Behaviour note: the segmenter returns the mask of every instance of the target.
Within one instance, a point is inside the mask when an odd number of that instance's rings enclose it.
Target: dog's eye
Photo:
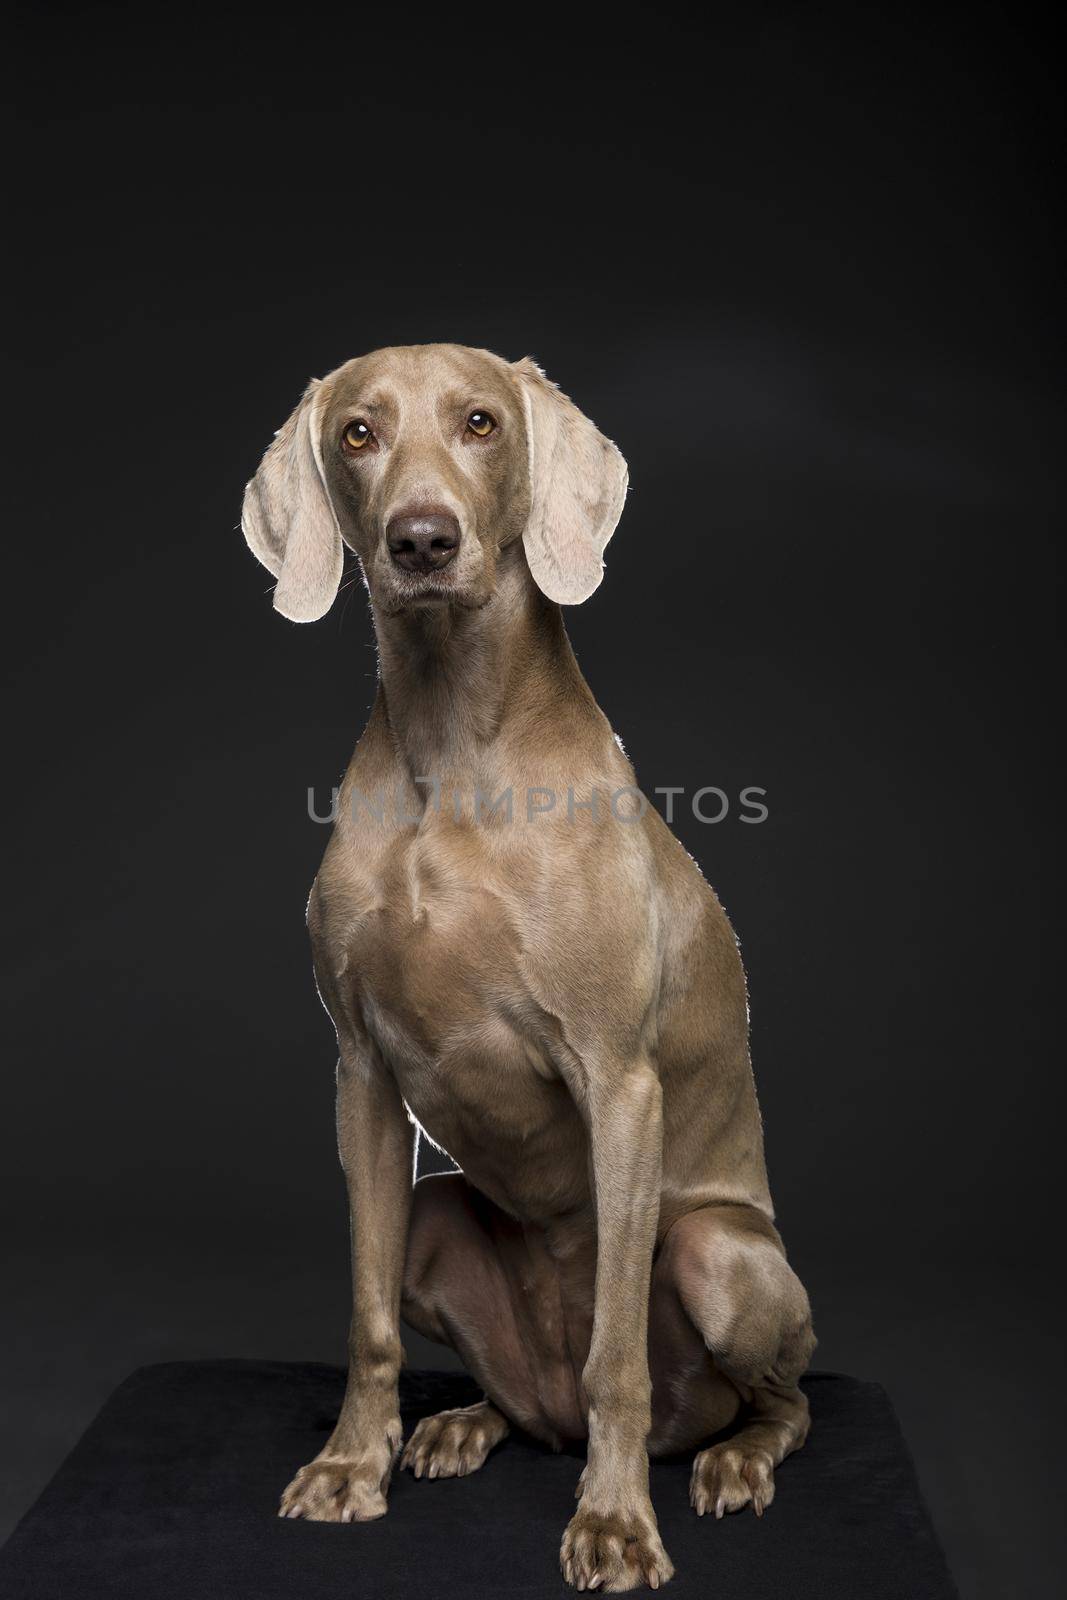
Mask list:
[[[374,436],[367,424],[360,418],[346,425],[343,435],[343,444],[349,451],[359,451],[363,449],[374,440]]]
[[[467,429],[478,437],[487,437],[496,427],[495,419],[489,414],[483,411],[474,411],[467,418]]]

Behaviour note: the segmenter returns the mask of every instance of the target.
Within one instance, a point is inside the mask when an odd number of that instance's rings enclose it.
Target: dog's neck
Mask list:
[[[373,607],[379,650],[379,714],[384,716],[409,779],[492,781],[497,774],[485,771],[490,752],[506,760],[509,727],[520,728],[527,716],[544,716],[553,704],[578,699],[594,704],[569,644],[559,607],[546,599],[536,587],[518,543],[502,553],[493,599],[481,609],[468,610],[453,606],[415,607],[391,615]]]

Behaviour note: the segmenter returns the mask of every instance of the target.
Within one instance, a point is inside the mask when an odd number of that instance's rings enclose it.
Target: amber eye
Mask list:
[[[483,411],[474,411],[467,418],[467,429],[478,437],[487,437],[496,427],[495,419],[489,414]]]
[[[352,451],[359,451],[363,449],[374,440],[374,436],[367,424],[360,418],[346,425],[343,435],[343,442],[346,448]]]

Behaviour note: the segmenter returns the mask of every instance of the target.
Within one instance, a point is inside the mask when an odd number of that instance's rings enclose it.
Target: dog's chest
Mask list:
[[[351,927],[349,961],[369,1028],[389,1036],[380,1040],[390,1053],[403,1038],[406,1053],[438,1056],[507,1008],[522,985],[522,953],[516,908],[478,842],[455,830],[418,830],[401,835],[374,860],[363,885],[361,908]]]
[[[552,1172],[564,1156],[563,1172],[584,1171],[578,1151],[582,1132],[573,1102],[556,1069],[531,996],[521,930],[523,906],[501,882],[498,860],[468,837],[412,834],[384,853],[367,883],[363,907],[351,927],[348,962],[360,1014],[396,1078],[405,1100],[428,1134],[503,1202],[524,1213],[557,1204],[558,1173]]]

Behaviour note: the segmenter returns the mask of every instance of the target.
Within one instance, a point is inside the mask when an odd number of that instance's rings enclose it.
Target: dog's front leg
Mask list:
[[[654,1588],[671,1578],[674,1570],[661,1542],[649,1494],[647,1439],[650,1425],[651,1393],[647,1351],[648,1303],[652,1257],[659,1210],[662,1152],[662,1105],[659,1079],[644,1061],[622,1070],[590,1073],[580,1087],[590,1135],[597,1227],[597,1258],[593,1331],[583,1381],[588,1403],[588,1461],[582,1476],[580,1505],[564,1536],[560,1558],[565,1578],[580,1589],[627,1590],[645,1581]]]
[[[366,1521],[385,1515],[387,1486],[402,1441],[397,1388],[402,1355],[399,1327],[399,1308],[413,1181],[414,1132],[394,1080],[368,1039],[342,1039],[337,1078],[338,1145],[348,1187],[351,1231],[353,1308],[350,1328],[348,1381],[341,1412],[330,1439],[317,1458],[299,1471],[282,1496],[280,1515],[328,1521]]]

